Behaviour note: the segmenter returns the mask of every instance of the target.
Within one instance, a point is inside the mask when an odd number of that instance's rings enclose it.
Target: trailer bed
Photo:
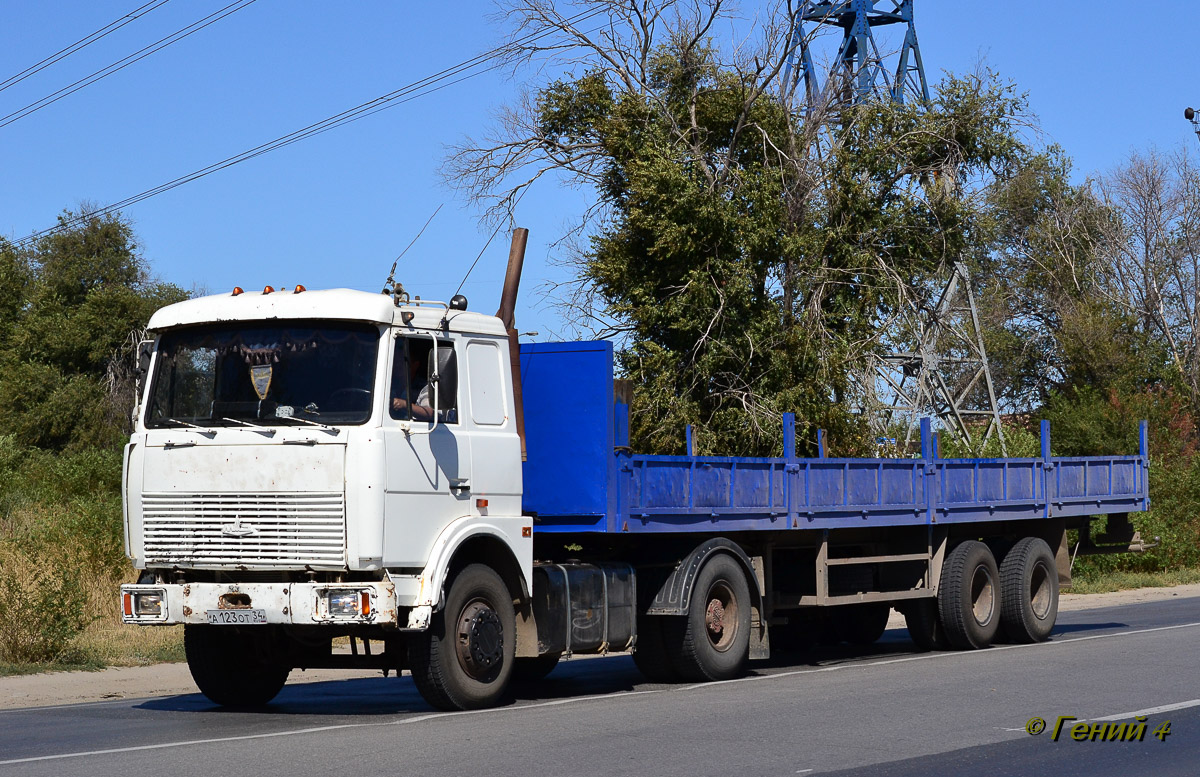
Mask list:
[[[611,342],[531,343],[520,349],[528,457],[524,469],[524,511],[535,515],[534,532],[601,533],[720,533],[761,530],[791,531],[1043,519],[1136,512],[1149,509],[1146,425],[1141,425],[1137,455],[1050,457],[1048,424],[1042,423],[1042,456],[1036,458],[936,459],[927,422],[923,424],[921,458],[797,458],[794,451],[794,420],[790,413],[783,416],[784,457],[647,456],[630,451],[628,407],[615,399]]]

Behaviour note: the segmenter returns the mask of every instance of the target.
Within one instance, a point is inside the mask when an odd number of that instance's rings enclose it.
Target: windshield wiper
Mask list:
[[[215,430],[192,423],[173,418],[167,418],[166,421],[184,427],[184,430],[207,436],[215,435]]]
[[[249,428],[257,432],[270,436],[274,436],[276,432],[275,429],[263,426],[238,419],[226,417],[222,417],[220,420],[244,426]]]
[[[316,427],[336,435],[340,433],[340,430],[334,427],[325,424],[294,416],[279,416],[280,420],[289,420]]]

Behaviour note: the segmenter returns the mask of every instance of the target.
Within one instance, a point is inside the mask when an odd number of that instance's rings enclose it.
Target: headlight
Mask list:
[[[332,589],[327,591],[328,611],[331,617],[356,617],[359,612],[359,592],[355,590],[340,590]]]
[[[165,591],[161,590],[137,591],[125,592],[122,597],[124,615],[128,618],[148,618],[161,619],[165,613]]]
[[[161,593],[134,594],[134,612],[139,616],[159,616],[162,614],[163,602],[163,597]]]
[[[356,589],[327,589],[324,593],[328,616],[332,618],[368,618],[372,615],[371,594],[370,590]]]

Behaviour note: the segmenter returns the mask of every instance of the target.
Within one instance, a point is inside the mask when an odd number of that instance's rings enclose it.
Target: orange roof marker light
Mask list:
[[[306,287],[297,283],[293,291],[294,294],[298,294],[306,291]]]
[[[274,290],[273,286],[268,285],[266,286],[265,286],[262,293],[265,295],[272,293]]]
[[[232,292],[231,296],[235,296],[235,297],[244,293],[244,290],[239,286],[235,286]]]

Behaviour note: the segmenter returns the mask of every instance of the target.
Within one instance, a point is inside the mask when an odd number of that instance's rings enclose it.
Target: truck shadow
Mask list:
[[[295,715],[349,718],[435,712],[420,696],[408,673],[399,678],[370,677],[287,685],[271,704],[254,710],[224,708],[214,704],[198,693],[151,699],[136,705],[138,709],[175,712],[239,715]],[[627,653],[608,656],[583,656],[563,661],[546,677],[537,681],[513,681],[507,706],[520,706],[542,702],[650,690],[664,690],[680,686],[648,682]],[[753,676],[781,670],[823,667],[909,655],[920,655],[904,628],[888,630],[878,642],[867,646],[839,645],[814,646],[807,650],[792,652],[773,650],[770,660],[751,662],[748,674]],[[1081,632],[1127,628],[1127,624],[1116,622],[1058,624],[1053,636]]]

